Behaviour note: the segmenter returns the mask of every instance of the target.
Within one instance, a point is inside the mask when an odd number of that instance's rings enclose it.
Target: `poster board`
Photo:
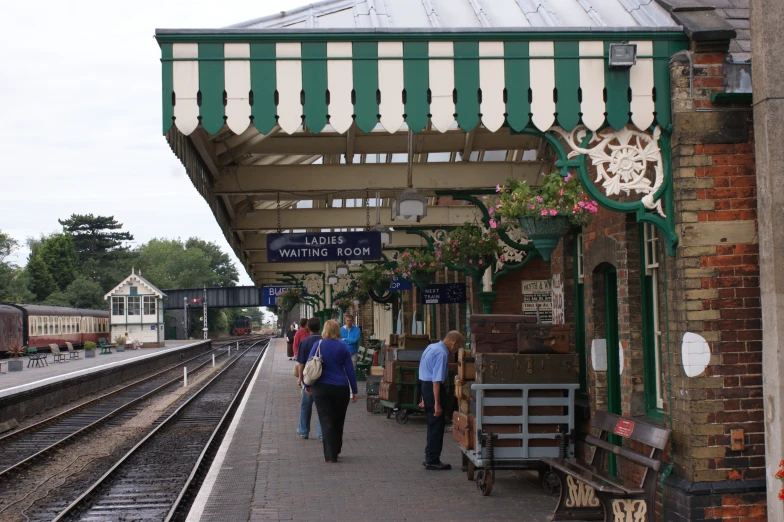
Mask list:
[[[542,324],[552,324],[553,318],[553,310],[552,287],[551,280],[524,280],[522,283],[522,307],[523,315],[527,316],[536,317],[538,308],[539,319]]]

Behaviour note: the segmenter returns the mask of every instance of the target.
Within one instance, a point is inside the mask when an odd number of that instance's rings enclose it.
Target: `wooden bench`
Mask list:
[[[100,354],[111,354],[111,345],[107,343],[105,339],[103,338],[99,338],[99,345],[101,350]]]
[[[71,359],[78,360],[80,357],[79,351],[74,349],[74,348],[71,342],[65,342],[68,354]]]
[[[594,456],[587,462],[579,459],[541,458],[542,462],[548,464],[559,477],[561,485],[560,500],[550,520],[603,520],[607,522],[624,522],[628,520],[655,522],[655,501],[657,476],[662,467],[661,454],[668,442],[671,430],[629,419],[598,410],[591,422],[591,427],[599,430],[599,436],[585,435],[585,443],[595,448]],[[643,468],[639,484],[629,486],[622,478],[613,476],[605,471],[609,466],[605,458],[611,453]],[[609,442],[610,433],[641,444],[651,449],[645,453],[640,453],[628,447],[620,446]]]
[[[358,355],[356,367],[356,373],[358,377],[361,375],[363,381],[365,375],[369,370],[373,363],[374,356],[375,354],[375,350],[371,350],[364,346],[360,346],[358,350]]]
[[[66,354],[61,352],[58,345],[53,343],[49,344],[53,358],[54,362],[66,362]]]
[[[44,365],[48,366],[47,353],[39,353],[35,347],[31,347],[26,349],[26,354],[28,357],[28,363],[27,367],[29,368],[32,363],[35,363],[34,367],[41,366],[42,361]]]

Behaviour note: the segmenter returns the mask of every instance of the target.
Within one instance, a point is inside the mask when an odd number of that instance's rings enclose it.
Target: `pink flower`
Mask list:
[[[571,173],[569,173],[564,179],[565,182],[569,182],[569,181],[571,178]]]
[[[551,216],[556,216],[557,214],[556,210],[552,209],[551,208],[550,212],[549,212]]]
[[[489,223],[492,230],[493,229],[497,228],[498,224],[495,220],[491,219],[490,219]]]
[[[533,210],[535,207],[535,205],[531,204],[529,204],[529,209]]]
[[[543,216],[547,216],[548,215],[548,211],[544,209],[541,211],[541,215]]]
[[[483,261],[480,259],[478,263],[481,265],[482,263],[483,265]]]
[[[598,206],[598,204],[595,200],[591,202],[596,208]]]
[[[500,185],[496,185],[496,193],[500,193],[501,192],[501,188]]]
[[[560,189],[558,194],[560,195],[558,196],[563,196],[564,194],[564,189]]]
[[[585,203],[584,201],[581,201],[576,204],[581,208],[584,208],[586,204]]]
[[[493,214],[495,210],[492,206],[487,209],[489,214],[491,215]]]
[[[473,264],[473,260],[470,260],[469,258],[469,264]]]
[[[479,244],[483,244],[483,240],[479,240]]]
[[[502,206],[503,205],[499,202],[496,206],[496,209],[500,210]]]
[[[539,202],[543,202],[543,198],[540,196],[536,196],[536,200]]]

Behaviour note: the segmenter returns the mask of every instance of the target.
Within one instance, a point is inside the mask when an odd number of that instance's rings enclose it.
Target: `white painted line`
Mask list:
[[[247,389],[213,461],[206,477],[192,506],[186,519],[186,522],[199,522],[208,501],[217,478],[223,466],[224,461],[247,404],[268,354],[273,351],[273,342],[270,342],[255,373]]]
[[[24,384],[0,390],[0,398],[39,387],[48,384],[65,380],[109,368],[123,365],[153,357],[170,352],[184,349],[204,342],[203,339],[195,342],[184,345],[172,347],[172,348],[134,357],[96,366],[93,366],[64,374],[61,374]]]

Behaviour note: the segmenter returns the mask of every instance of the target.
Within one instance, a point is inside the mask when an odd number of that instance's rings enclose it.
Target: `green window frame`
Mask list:
[[[649,223],[640,223],[639,228],[641,258],[641,286],[643,330],[644,395],[645,399],[645,415],[659,419],[663,418],[663,404],[664,400],[661,365],[662,361],[661,353],[662,335],[659,312],[659,285],[660,275],[659,271],[660,241],[658,230]]]

